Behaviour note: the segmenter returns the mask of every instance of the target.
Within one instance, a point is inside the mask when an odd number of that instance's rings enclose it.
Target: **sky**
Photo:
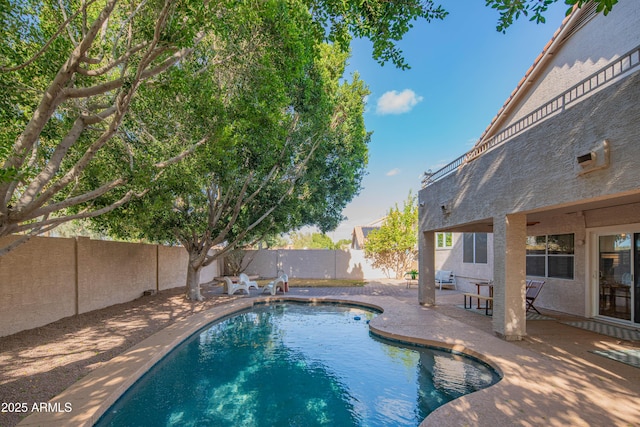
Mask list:
[[[485,5],[485,0],[441,0],[449,14],[443,21],[417,22],[398,45],[412,69],[399,71],[393,64],[379,65],[371,56],[371,43],[367,40],[353,40],[352,53],[346,75],[357,72],[370,89],[365,115],[366,130],[374,132],[369,147],[369,161],[361,192],[342,212],[347,218],[335,231],[327,234],[334,240],[350,239],[354,226],[366,225],[383,217],[396,204],[401,207],[411,191],[416,196],[420,188],[422,174],[429,169],[434,172],[471,149],[563,20],[567,7],[562,0],[553,5],[545,16],[546,24],[535,24],[523,16],[503,33],[495,31],[499,13]]]

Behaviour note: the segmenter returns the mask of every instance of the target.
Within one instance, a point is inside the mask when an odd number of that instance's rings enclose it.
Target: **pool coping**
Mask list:
[[[275,302],[342,303],[368,307],[381,312],[369,324],[372,332],[388,339],[442,348],[471,356],[489,365],[499,373],[502,379],[494,385],[454,400],[436,409],[419,426],[550,425],[632,425],[640,416],[628,412],[637,410],[614,397],[590,396],[567,381],[567,367],[541,355],[522,348],[419,304],[385,296],[354,295],[341,297],[326,297],[266,296],[240,298],[177,322],[151,336],[93,371],[49,401],[63,410],[56,412],[34,412],[20,422],[17,426],[92,426],[115,401],[146,372],[172,349],[209,323],[251,308],[257,304]],[[594,401],[604,399],[617,414],[615,419]],[[71,403],[72,411],[64,412],[66,403]]]
[[[56,411],[33,412],[21,421],[17,426],[67,426],[92,427],[100,418],[119,398],[128,389],[173,349],[211,322],[217,321],[251,308],[258,304],[290,302],[349,304],[373,309],[382,313],[384,309],[376,304],[345,299],[321,297],[259,296],[255,298],[239,298],[227,304],[223,304],[175,323],[147,338],[123,353],[113,358],[78,381],[49,401],[49,408],[60,409]],[[71,410],[67,412],[68,404],[72,405]]]

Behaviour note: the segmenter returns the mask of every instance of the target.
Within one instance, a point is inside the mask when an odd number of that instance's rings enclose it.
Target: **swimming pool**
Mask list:
[[[96,426],[343,426],[416,426],[434,409],[451,400],[497,382],[500,378],[490,367],[475,360],[448,352],[393,343],[373,337],[369,332],[368,323],[377,313],[363,308],[344,305],[280,303],[273,305],[263,305],[216,322],[192,336],[171,352],[136,383],[105,413]]]

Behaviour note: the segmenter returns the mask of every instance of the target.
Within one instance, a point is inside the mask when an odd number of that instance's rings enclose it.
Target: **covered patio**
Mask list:
[[[598,318],[637,327],[640,323],[640,298],[638,294],[640,259],[640,192],[631,192],[621,196],[604,198],[481,219],[474,222],[450,227],[439,231],[467,233],[492,233],[494,258],[493,273],[493,332],[506,340],[519,340],[527,335],[526,308],[525,299],[527,279],[545,280],[546,285],[535,305],[567,314],[589,318]],[[434,278],[435,231],[423,231],[421,235],[420,271],[422,280],[420,285],[419,302],[427,306],[438,305],[434,295],[437,288]],[[546,278],[528,275],[535,267],[536,256],[543,257],[536,246],[536,236],[569,236],[570,246],[566,255],[558,248],[553,268],[547,265]],[[549,277],[552,268],[557,277]]]

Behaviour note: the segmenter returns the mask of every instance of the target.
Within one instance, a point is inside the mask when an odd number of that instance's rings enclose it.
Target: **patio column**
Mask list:
[[[526,214],[513,214],[494,218],[494,295],[493,318],[493,330],[496,335],[508,341],[521,340],[526,334],[525,288],[526,284]]]
[[[419,304],[426,306],[431,306],[435,305],[435,292],[436,288],[435,283],[435,233],[431,231],[422,232],[419,241],[419,265],[418,292]]]

